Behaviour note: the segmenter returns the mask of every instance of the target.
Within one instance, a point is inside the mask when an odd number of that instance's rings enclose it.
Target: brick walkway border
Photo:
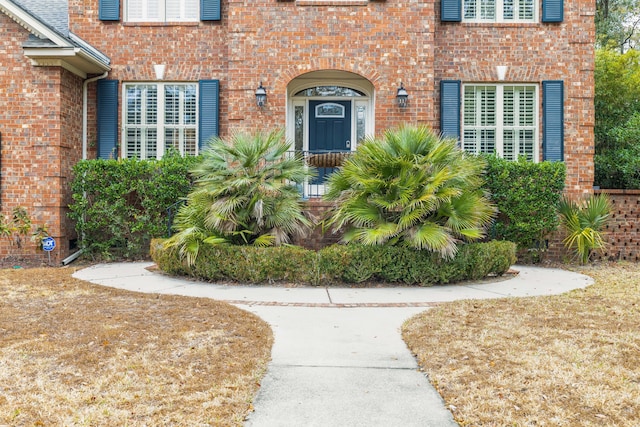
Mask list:
[[[259,301],[231,300],[224,300],[225,302],[237,305],[260,306],[296,307],[325,308],[393,308],[416,307],[434,307],[442,303],[434,302],[416,302],[394,303],[313,303],[291,302]]]

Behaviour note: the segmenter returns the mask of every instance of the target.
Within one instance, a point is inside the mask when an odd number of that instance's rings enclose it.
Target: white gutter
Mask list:
[[[80,250],[79,250],[62,260],[62,265],[65,266],[69,264],[78,258],[79,258],[83,251],[82,249]]]
[[[88,84],[90,83],[107,77],[109,71],[105,71],[102,75],[88,79],[83,82],[83,95],[82,118],[82,160],[87,160],[87,149],[88,145],[87,138],[88,140],[87,129],[88,114],[87,112],[88,106],[87,108],[88,100],[87,102],[88,94]]]
[[[82,160],[87,160],[87,145],[88,147],[87,138],[88,140],[87,131],[87,122],[88,120],[87,115],[88,84],[90,83],[107,77],[109,71],[105,71],[102,75],[87,79],[83,83],[83,94],[82,117]],[[82,253],[84,249],[81,249],[62,260],[62,265],[66,265],[77,259]],[[86,199],[86,191],[82,196]]]

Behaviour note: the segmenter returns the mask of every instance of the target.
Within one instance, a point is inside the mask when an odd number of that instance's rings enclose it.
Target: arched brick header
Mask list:
[[[274,90],[280,93],[285,93],[289,84],[296,78],[309,73],[317,71],[327,71],[331,70],[349,72],[360,76],[369,81],[377,91],[379,83],[382,79],[379,73],[371,67],[365,66],[361,66],[354,61],[347,60],[343,58],[317,58],[308,63],[290,67],[280,72],[274,84]]]

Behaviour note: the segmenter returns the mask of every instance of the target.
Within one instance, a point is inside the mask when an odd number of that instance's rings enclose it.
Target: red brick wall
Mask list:
[[[586,0],[565,0],[565,22],[558,24],[491,24],[441,23],[439,19],[440,2],[396,0],[355,2],[347,5],[329,1],[223,0],[222,21],[179,24],[129,24],[125,22],[103,22],[98,20],[98,0],[69,0],[71,30],[110,57],[113,68],[108,77],[122,81],[155,81],[154,64],[166,64],[164,81],[220,80],[220,130],[223,137],[234,129],[269,129],[286,125],[287,86],[298,76],[318,70],[337,70],[354,73],[368,80],[374,88],[376,133],[403,122],[430,124],[437,128],[439,104],[438,84],[441,79],[459,79],[466,82],[496,82],[495,65],[508,65],[507,82],[539,83],[550,78],[565,80],[565,156],[568,172],[567,193],[576,195],[591,191],[593,178],[593,52],[595,4]],[[29,33],[4,15],[0,13],[0,87],[2,148],[1,209],[6,215],[16,206],[25,206],[37,221],[46,222],[64,252],[74,231],[66,218],[66,205],[71,201],[68,187],[71,167],[81,156],[81,80],[57,67],[33,67],[21,48]],[[89,85],[89,157],[95,156],[95,84]],[[409,92],[409,107],[402,110],[395,105],[395,93],[401,81]],[[261,81],[268,90],[268,103],[263,110],[255,105],[254,90]],[[12,250],[4,243],[0,245],[0,257]]]
[[[410,2],[403,0],[391,0],[383,2],[361,2],[357,5],[335,6],[336,2],[279,2],[272,0],[255,0],[249,8],[244,1],[230,0],[228,46],[233,61],[229,65],[230,104],[234,106],[228,118],[230,127],[249,128],[285,126],[287,85],[295,78],[309,72],[321,70],[337,70],[355,73],[369,80],[375,88],[376,114],[376,132],[402,122],[432,122],[434,111],[433,98],[433,38],[434,4],[430,2]],[[266,109],[258,113],[253,99],[254,91],[260,81],[264,83],[269,95]],[[401,81],[410,93],[409,108],[402,110],[396,106],[395,95]]]
[[[595,190],[596,194],[603,193],[608,195],[612,206],[610,218],[602,234],[606,244],[606,249],[601,253],[594,254],[594,260],[618,260],[635,262],[640,261],[640,190],[625,190],[603,189]],[[549,251],[544,255],[547,259],[564,262],[575,258],[572,251],[564,247],[563,240],[567,234],[561,228],[549,238]]]
[[[598,190],[597,193],[604,193],[609,196],[612,206],[612,210],[609,222],[604,233],[604,237],[607,243],[607,247],[603,254],[597,258],[608,260],[622,260],[635,262],[640,261],[640,190]]]
[[[164,81],[197,81],[203,79],[219,79],[221,87],[220,108],[220,119],[227,117],[228,103],[228,89],[227,64],[229,59],[226,40],[227,2],[223,1],[223,22],[200,22],[176,24],[131,24],[123,22],[107,22],[98,20],[98,0],[69,0],[70,29],[110,58],[112,69],[107,78],[122,81],[155,81],[156,77],[153,64],[165,64]],[[90,156],[95,156],[96,127],[95,122],[95,82],[89,85],[89,128]],[[226,120],[221,127],[222,134],[227,134]]]
[[[52,211],[56,211],[61,223],[58,242],[61,253],[69,249],[69,241],[76,238],[75,225],[68,217],[69,211],[68,207],[73,201],[70,189],[73,176],[72,171],[75,164],[82,159],[82,107],[82,79],[75,75],[65,70],[62,77],[61,104],[61,125],[62,133],[60,142],[59,153],[60,172],[57,181],[57,197],[53,200],[56,204],[52,205]]]
[[[113,69],[108,78],[124,81],[155,81],[154,64],[167,64],[164,80],[196,81],[200,79],[219,79],[221,83],[220,114],[221,135],[227,135],[231,129],[267,129],[285,126],[286,88],[292,79],[307,72],[330,69],[357,73],[372,82],[376,91],[376,127],[378,131],[401,122],[433,122],[433,33],[434,4],[430,3],[409,3],[404,1],[362,2],[358,5],[340,6],[301,6],[302,2],[279,2],[275,0],[260,0],[252,2],[250,7],[243,1],[231,0],[222,2],[222,20],[218,22],[202,22],[183,24],[131,24],[124,22],[102,22],[98,20],[98,0],[70,0],[70,18],[72,30],[110,57]],[[395,93],[402,80],[410,93],[410,109],[400,110],[395,104]],[[268,90],[268,105],[262,110],[256,107],[254,93],[261,81]],[[416,26],[407,31],[408,25]]]
[[[308,249],[317,250],[329,245],[339,242],[342,236],[341,232],[336,232],[331,228],[325,228],[321,221],[326,218],[329,211],[333,204],[329,202],[325,202],[318,198],[314,199],[309,199],[305,204],[305,213],[309,215],[318,224],[308,235],[303,238],[294,238],[293,243]]]
[[[22,44],[29,36],[28,32],[3,14],[0,14],[0,56],[2,60],[0,66],[0,131],[2,136],[0,158],[1,165],[0,190],[1,213],[10,218],[13,209],[20,206],[26,209],[34,224],[47,224],[50,233],[57,241],[58,249],[52,253],[52,260],[57,261],[67,254],[68,223],[64,207],[68,199],[67,186],[63,185],[64,177],[68,176],[70,165],[76,161],[72,154],[78,140],[78,107],[81,103],[77,86],[79,80],[59,67],[34,67],[24,55]],[[43,253],[37,251],[27,235],[21,249],[4,237],[0,239],[0,257],[44,257]]]
[[[376,133],[403,122],[426,123],[437,128],[439,119],[438,84],[441,79],[459,79],[465,82],[497,82],[496,65],[509,66],[505,82],[540,83],[544,80],[565,80],[565,158],[568,170],[567,193],[577,195],[591,191],[593,179],[593,111],[594,25],[595,3],[585,0],[565,0],[565,21],[558,24],[480,24],[440,22],[440,2],[409,2],[405,0],[361,1],[345,5],[338,2],[255,0],[248,5],[244,0],[223,0],[222,20],[218,22],[201,22],[178,25],[152,24],[135,25],[122,22],[103,23],[97,19],[98,0],[70,0],[71,29],[108,55],[114,66],[109,78],[124,80],[156,80],[152,64],[166,64],[165,80],[192,80],[215,78],[221,80],[220,129],[224,137],[232,129],[266,129],[285,126],[287,86],[295,78],[309,72],[321,70],[340,70],[354,73],[369,80],[375,89]],[[409,92],[409,108],[399,109],[395,104],[395,94],[401,80]],[[260,81],[267,88],[268,100],[265,109],[256,108],[254,93]]]
[[[437,83],[442,79],[456,79],[465,82],[497,82],[496,65],[504,65],[508,67],[504,82],[539,83],[545,80],[563,80],[565,93],[565,160],[567,167],[566,192],[572,196],[591,192],[593,183],[594,125],[594,82],[593,77],[595,28],[594,24],[595,2],[583,0],[565,0],[564,5],[564,23],[503,24],[476,24],[440,23],[437,19],[435,32],[436,56],[435,72]],[[540,112],[543,101],[540,96]]]

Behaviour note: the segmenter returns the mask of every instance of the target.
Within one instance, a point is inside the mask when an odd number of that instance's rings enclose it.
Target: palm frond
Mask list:
[[[198,244],[186,238],[176,243],[184,248],[185,254],[199,250],[199,242],[223,240],[237,244],[262,244],[269,242],[276,244],[289,241],[288,232],[301,234],[312,225],[302,213],[302,206],[299,195],[292,183],[304,181],[313,176],[314,170],[305,165],[302,157],[287,155],[293,144],[284,138],[284,130],[277,130],[270,132],[259,132],[251,134],[236,131],[228,139],[212,138],[202,152],[202,161],[190,171],[195,179],[194,189],[187,198],[187,206],[176,215],[176,228],[179,232],[199,229]],[[263,233],[272,236],[262,238]]]
[[[495,210],[490,201],[478,192],[481,184],[485,161],[477,157],[467,155],[456,147],[455,141],[442,139],[425,126],[405,126],[387,131],[381,139],[367,139],[344,164],[341,169],[329,178],[325,199],[336,203],[329,224],[347,228],[343,241],[355,241],[370,244],[384,244],[392,240],[403,239],[413,247],[435,251],[446,257],[455,253],[457,238],[473,240],[482,236],[482,232]]]
[[[579,203],[565,197],[560,202],[558,206],[558,212],[560,216],[561,223],[568,234],[563,241],[566,247],[573,249],[582,264],[586,264],[589,260],[594,250],[602,250],[606,245],[601,233],[609,218],[611,207],[608,197],[605,194],[593,195]]]
[[[407,229],[405,241],[411,246],[417,249],[425,249],[430,251],[439,253],[444,258],[451,259],[456,254],[457,250],[456,242],[449,232],[447,228],[431,222],[427,222],[408,230]]]

